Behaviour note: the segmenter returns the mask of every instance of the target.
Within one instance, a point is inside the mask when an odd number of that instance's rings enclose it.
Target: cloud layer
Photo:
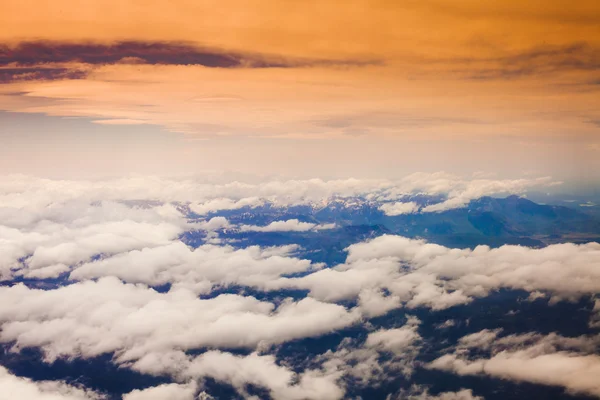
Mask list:
[[[466,376],[484,374],[498,378],[564,387],[569,391],[600,396],[595,378],[598,367],[598,338],[592,335],[576,337],[530,333],[501,336],[502,330],[484,330],[464,336],[426,364],[419,360],[423,350],[431,348],[422,321],[409,313],[431,313],[470,303],[503,289],[529,291],[531,300],[548,299],[548,307],[559,301],[594,299],[600,291],[600,245],[563,243],[540,248],[505,245],[497,248],[481,247],[458,249],[390,234],[367,238],[346,248],[345,260],[332,266],[305,259],[311,254],[295,243],[276,246],[247,245],[226,235],[255,235],[293,233],[289,238],[323,235],[345,229],[334,224],[319,224],[288,216],[293,209],[333,207],[359,211],[366,203],[379,214],[406,212],[438,212],[462,206],[481,195],[525,191],[530,187],[554,184],[549,178],[513,180],[469,179],[440,173],[412,175],[398,181],[318,180],[251,183],[139,177],[109,181],[58,181],[6,176],[0,180],[0,272],[0,340],[11,353],[30,348],[41,350],[46,364],[60,359],[91,359],[103,355],[119,367],[173,380],[168,384],[136,389],[123,395],[123,400],[210,398],[206,380],[229,385],[244,398],[253,399],[253,386],[266,391],[275,399],[342,399],[356,387],[381,387],[400,377],[409,383],[418,367],[436,369]],[[61,382],[33,382],[0,369],[0,382],[42,400],[100,399],[104,395]],[[478,394],[468,389],[432,393],[427,386],[392,392],[389,399],[482,400]],[[286,348],[323,336],[334,343],[301,361],[286,357]],[[233,209],[246,217],[262,206],[277,211],[277,218],[258,223],[236,218]],[[467,325],[458,318],[434,325],[448,332]],[[590,330],[598,324],[598,305],[590,313]],[[407,309],[391,319],[385,317],[391,310]],[[200,241],[186,244],[187,235]],[[423,203],[425,194],[434,200]],[[344,331],[355,333],[340,337]]]

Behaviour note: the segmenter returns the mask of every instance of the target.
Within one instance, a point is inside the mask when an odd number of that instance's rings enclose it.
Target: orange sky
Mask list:
[[[466,151],[498,141],[532,147],[532,156],[539,160],[569,145],[583,169],[598,166],[600,135],[600,3],[596,1],[477,1],[473,0],[381,1],[240,1],[62,1],[4,0],[0,6],[0,40],[5,56],[0,63],[0,110],[43,114],[56,117],[84,117],[92,124],[128,127],[157,127],[186,143],[187,154],[193,142],[202,155],[202,142],[237,136],[259,148],[263,140],[288,140],[291,144],[276,145],[279,152],[291,152],[298,141],[312,141],[315,148],[326,140],[359,152],[363,141],[389,150],[390,144],[404,148],[412,143],[445,140],[460,141]],[[186,55],[176,48],[156,63],[113,47],[121,41],[169,46],[183,43],[190,48],[242,58],[236,67],[213,67],[177,61]],[[13,51],[24,42],[46,43],[46,48],[59,48],[63,44],[91,44],[121,60],[91,62],[75,54],[25,65],[21,54]],[[2,123],[3,141],[20,141],[9,123]],[[256,68],[257,60],[276,60],[286,67]],[[263,169],[277,169],[277,164],[267,164]],[[458,150],[456,158],[470,158]]]

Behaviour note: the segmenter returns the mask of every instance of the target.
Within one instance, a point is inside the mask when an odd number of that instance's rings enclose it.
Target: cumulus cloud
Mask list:
[[[298,245],[236,248],[218,243],[218,232],[223,229],[266,232],[303,232],[336,227],[288,219],[261,226],[232,224],[226,217],[209,215],[217,211],[264,206],[310,205],[316,209],[336,201],[345,206],[385,203],[379,208],[389,215],[420,211],[416,203],[403,201],[408,194],[443,195],[444,202],[423,206],[422,213],[461,207],[480,195],[522,192],[530,187],[553,184],[549,179],[505,181],[467,180],[446,174],[417,174],[398,181],[276,181],[253,184],[204,182],[192,179],[132,178],[110,181],[82,182],[0,178],[0,279],[23,277],[44,279],[67,273],[70,281],[62,287],[42,291],[20,284],[0,288],[0,341],[10,345],[13,352],[29,347],[41,348],[48,362],[60,357],[90,357],[113,353],[115,363],[143,373],[172,376],[178,383],[129,392],[124,400],[164,398],[193,399],[201,389],[196,383],[207,377],[233,385],[240,394],[249,396],[247,384],[265,387],[276,399],[343,398],[345,376],[368,385],[399,375],[410,376],[424,339],[418,333],[419,321],[412,317],[402,326],[385,329],[369,327],[365,340],[346,339],[334,350],[317,357],[318,367],[301,371],[264,352],[283,342],[331,333],[400,307],[440,310],[469,302],[501,288],[527,290],[533,298],[548,297],[551,302],[595,295],[600,292],[600,244],[559,244],[540,249],[512,246],[454,249],[400,236],[386,235],[347,247],[346,261],[329,269],[298,257]],[[428,366],[467,375],[484,373],[502,378],[565,386],[570,391],[599,394],[591,375],[598,374],[597,340],[589,337],[572,338],[534,334],[501,337],[500,330],[485,330],[459,339],[454,352],[436,360]],[[206,298],[215,288],[242,286],[264,291],[299,289],[310,292],[307,298],[261,301],[253,297],[229,294]],[[65,397],[39,397],[50,400],[98,398],[97,394],[59,383],[42,384],[0,374],[0,378],[41,393],[53,384]],[[434,394],[424,390],[409,392],[410,399],[481,400],[468,390]],[[178,239],[182,233],[192,230],[208,231],[206,243],[193,249]],[[246,355],[232,354],[225,350],[243,348],[252,352]],[[149,287],[170,284],[169,292],[160,293]],[[357,301],[353,306],[335,304],[347,300]],[[199,349],[206,352],[193,355],[188,351]],[[452,327],[451,319],[438,328]],[[487,358],[474,350],[490,353]]]
[[[283,363],[278,362],[275,356],[255,352],[245,355],[236,355],[229,352],[217,350],[209,350],[197,356],[188,355],[180,350],[173,350],[169,352],[145,354],[141,359],[129,366],[139,372],[155,375],[169,375],[179,381],[200,381],[209,378],[232,385],[243,397],[251,399],[255,398],[248,393],[248,385],[253,385],[268,390],[274,399],[338,399],[342,397],[345,391],[343,385],[339,382],[342,372],[335,369],[328,368],[306,369],[300,372]],[[198,399],[212,399],[207,393],[201,392]]]
[[[126,282],[143,283],[154,286],[171,283],[176,287],[189,289],[197,293],[207,294],[216,286],[224,287],[234,285],[248,286],[264,289],[270,288],[271,283],[283,275],[310,271],[321,268],[307,260],[302,260],[289,255],[298,248],[294,245],[264,248],[254,246],[238,249],[225,245],[206,244],[193,249],[178,241],[166,245],[129,251],[115,256],[96,261],[85,263],[74,269],[69,276],[72,280],[83,280],[109,276],[115,276]]]
[[[419,207],[417,203],[413,202],[395,202],[393,203],[386,203],[380,206],[379,209],[389,216],[395,216],[405,214],[415,213],[415,212],[419,211]]]
[[[231,225],[227,219],[223,217],[214,217],[209,220],[194,224],[196,228],[201,230],[212,231],[223,229],[231,227]]]
[[[124,395],[122,400],[195,400],[196,398],[197,385],[193,382],[188,384],[166,384],[141,390],[135,390]]]
[[[325,303],[309,298],[298,301],[285,300],[277,307],[272,303],[237,295],[223,295],[208,299],[198,299],[193,292],[183,289],[173,290],[167,293],[159,293],[142,285],[125,284],[112,276],[96,281],[87,281],[47,291],[29,288],[21,284],[0,288],[0,296],[3,300],[0,305],[0,341],[13,344],[14,351],[24,347],[37,347],[43,350],[48,361],[65,356],[91,357],[105,353],[115,353],[119,362],[139,359],[147,353],[169,351],[174,348],[189,349],[208,347],[253,348],[261,344],[274,344],[305,337],[321,335],[353,324],[360,318],[360,314],[335,304]]]
[[[233,210],[246,207],[255,208],[264,204],[264,201],[256,197],[251,197],[249,198],[245,198],[238,200],[234,200],[226,198],[213,199],[203,203],[194,203],[190,204],[190,210],[197,214],[201,215],[210,214],[208,213],[224,210]]]
[[[361,345],[355,340],[346,337],[335,351],[329,351],[319,357],[323,364],[323,368],[329,371],[337,371],[347,377],[351,377],[359,383],[365,386],[376,386],[396,375],[401,374],[407,377],[411,375],[415,366],[415,359],[421,348],[422,338],[417,332],[420,322],[417,318],[409,316],[405,324],[397,328],[387,329],[380,329],[370,333]]]
[[[406,349],[412,346],[413,343],[421,339],[414,326],[414,324],[409,324],[407,327],[394,329],[380,330],[369,334],[365,343],[367,347],[377,348],[397,354],[401,354],[405,353]]]
[[[381,198],[387,200],[395,200],[411,193],[421,193],[431,195],[446,195],[446,200],[423,207],[420,212],[440,212],[456,208],[464,207],[471,200],[486,196],[505,194],[523,194],[529,189],[537,187],[545,187],[558,185],[562,182],[552,180],[550,177],[543,177],[527,179],[505,179],[501,180],[487,179],[468,179],[455,175],[442,172],[435,173],[418,173],[412,174],[396,182],[394,186],[387,188]],[[401,205],[401,209],[408,206]],[[394,206],[389,206],[391,210]]]
[[[336,224],[318,224],[303,222],[301,222],[297,219],[289,219],[291,220],[279,221],[275,221],[265,226],[245,225],[240,226],[241,231],[270,232],[304,232],[314,230],[323,230],[335,228]]]
[[[372,240],[349,246],[346,262],[330,269],[324,269],[302,277],[292,278],[280,278],[277,282],[278,287],[292,287],[310,290],[311,296],[326,301],[337,301],[356,297],[374,315],[402,305],[410,307],[428,307],[434,309],[441,309],[470,302],[473,298],[486,296],[492,291],[503,288],[550,293],[552,301],[577,299],[581,297],[594,295],[600,291],[600,243],[574,244],[558,244],[539,249],[508,245],[493,249],[486,246],[479,246],[474,249],[455,249],[399,236],[384,235]],[[390,294],[386,296],[381,295],[383,289]]]
[[[486,196],[498,194],[521,194],[526,192],[528,188],[535,187],[553,186],[561,183],[553,180],[549,177],[540,177],[542,178],[509,180],[496,180],[480,179],[464,182],[449,191],[447,200],[437,204],[433,204],[423,208],[422,212],[438,212],[461,207],[466,205],[471,200]]]
[[[546,336],[534,333],[521,335],[513,335],[497,338],[500,331],[489,331],[485,330],[462,338],[455,352],[441,356],[428,364],[428,368],[448,371],[461,375],[489,375],[498,378],[564,387],[571,392],[600,396],[600,383],[597,378],[600,373],[600,357],[593,353],[600,346],[600,337],[580,337],[572,338],[551,334]],[[487,350],[490,354],[489,359],[478,355],[480,350]],[[471,356],[470,349],[478,350]]]
[[[10,279],[13,274],[42,278],[55,276],[68,270],[68,266],[89,260],[92,256],[117,254],[129,250],[167,244],[190,227],[182,213],[170,204],[144,207],[129,206],[118,202],[108,201],[93,203],[78,201],[71,201],[64,203],[57,203],[38,209],[0,208],[0,216],[4,217],[0,224],[0,279]]]
[[[101,201],[136,200],[189,203],[192,210],[199,214],[205,214],[213,211],[258,206],[267,201],[277,206],[314,203],[321,204],[325,200],[335,197],[346,198],[369,194],[393,186],[393,182],[385,180],[366,180],[350,179],[325,181],[321,179],[299,180],[269,180],[252,183],[236,181],[231,182],[228,177],[200,176],[196,178],[166,178],[146,176],[137,176],[108,180],[82,181],[51,180],[19,175],[0,176],[0,204],[12,208],[24,207],[42,209],[51,204],[64,202],[75,199],[88,202]]]
[[[436,395],[430,394],[428,389],[416,385],[411,387],[410,391],[402,391],[396,396],[389,395],[386,400],[484,400],[484,398],[480,396],[475,396],[471,389],[464,389],[454,392],[442,392]]]
[[[38,400],[100,400],[106,398],[97,393],[78,387],[69,385],[61,381],[33,381],[29,379],[16,376],[12,374],[5,368],[0,365],[0,400],[13,400],[17,399]]]
[[[276,206],[307,204],[317,207],[338,199],[347,200],[359,196],[371,201],[399,202],[408,195],[421,194],[447,197],[442,203],[428,205],[420,211],[425,212],[441,211],[466,205],[470,200],[483,196],[501,194],[521,194],[532,188],[552,186],[560,183],[548,177],[508,180],[478,179],[467,178],[442,172],[413,174],[399,180],[367,180],[351,179],[326,181],[321,179],[297,180],[275,180],[253,183],[236,181],[232,182],[224,178],[207,176],[180,179],[139,176],[110,180],[84,181],[64,181],[43,179],[19,175],[0,176],[0,203],[9,208],[29,208],[42,209],[50,204],[61,203],[74,199],[85,201],[132,200],[151,200],[165,202],[180,202],[188,204],[193,212],[202,215],[221,210],[231,210],[245,207],[254,208],[267,203]],[[402,209],[409,206],[392,204],[385,207]]]
[[[399,374],[410,375],[415,365],[415,358],[419,352],[422,340],[417,331],[420,320],[410,316],[404,325],[394,329],[380,329],[370,333],[362,343],[354,339],[345,338],[335,351],[329,351],[316,357],[314,361],[321,367],[294,371],[285,360],[279,361],[274,356],[257,352],[246,355],[237,355],[219,350],[210,350],[198,356],[187,355],[182,350],[174,350],[167,352],[149,352],[129,366],[138,371],[155,375],[170,375],[180,381],[200,379],[209,377],[233,385],[244,397],[253,398],[247,394],[247,385],[250,384],[267,389],[274,399],[338,399],[344,397],[345,387],[344,378],[350,377],[359,383],[365,385],[376,385]]]
[[[268,389],[273,398],[283,400],[295,400],[312,399],[333,400],[342,398],[344,391],[336,382],[340,376],[339,374],[320,370],[307,370],[300,374],[296,374],[288,368],[278,365],[274,357],[270,355],[261,355],[254,353],[247,356],[236,356],[232,354],[219,351],[209,351],[192,360],[183,373],[184,376],[197,377],[210,377],[219,381],[230,383],[242,394],[246,393],[246,385],[252,384]]]

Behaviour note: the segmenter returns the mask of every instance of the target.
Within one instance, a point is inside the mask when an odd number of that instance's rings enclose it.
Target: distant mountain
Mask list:
[[[466,207],[438,213],[426,213],[405,215],[390,217],[390,221],[386,226],[398,234],[423,237],[433,242],[462,247],[483,244],[494,246],[505,244],[519,244],[531,246],[537,246],[564,241],[583,242],[600,240],[600,220],[578,210],[562,206],[548,205],[541,205],[524,198],[516,196],[511,196],[504,198],[483,197],[470,202]]]
[[[328,242],[328,247],[338,249],[341,244],[348,245],[355,241],[386,233],[392,233],[414,238],[423,238],[431,242],[453,247],[474,247],[482,244],[496,247],[506,244],[516,244],[539,247],[558,242],[577,242],[600,241],[600,218],[579,209],[557,205],[547,205],[539,204],[525,198],[513,195],[505,198],[483,197],[472,201],[464,207],[435,213],[419,213],[388,216],[378,208],[384,203],[358,197],[331,199],[323,203],[282,207],[268,204],[255,208],[245,208],[215,212],[207,216],[225,216],[233,225],[266,225],[272,222],[291,219],[318,224],[335,223],[338,228],[324,231],[294,232],[241,232],[229,229],[225,236],[249,244],[278,244],[297,243],[310,248]],[[422,206],[438,202],[444,199],[421,195],[407,198],[402,201],[413,201]],[[196,244],[201,243],[195,240],[189,239]]]

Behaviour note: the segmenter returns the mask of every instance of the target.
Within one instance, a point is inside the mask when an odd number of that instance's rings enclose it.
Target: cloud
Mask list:
[[[395,216],[405,214],[415,213],[419,210],[419,206],[414,202],[396,202],[394,203],[386,203],[380,206],[379,209],[389,216]]]
[[[485,196],[501,194],[521,194],[526,192],[528,188],[535,187],[553,186],[560,184],[549,177],[542,177],[531,179],[501,180],[477,179],[470,181],[453,179],[448,182],[448,199],[440,203],[429,205],[423,208],[421,212],[439,212],[466,206],[469,201]],[[443,182],[438,181],[437,184],[443,184]]]
[[[329,351],[319,356],[318,360],[323,362],[322,368],[329,371],[335,371],[353,379],[362,386],[374,387],[400,374],[408,377],[412,374],[415,367],[415,360],[421,348],[422,338],[417,332],[420,322],[417,318],[409,316],[405,324],[397,328],[387,329],[382,329],[369,333],[366,339],[362,344],[358,344],[356,339],[344,338],[335,351]]]
[[[189,384],[166,384],[141,390],[135,390],[124,395],[122,400],[167,400],[165,399],[174,400],[194,400],[196,399],[195,395],[197,391],[197,386],[194,382]]]
[[[346,262],[332,268],[320,270],[305,276],[294,278],[280,278],[271,286],[307,289],[313,297],[326,301],[359,298],[361,307],[365,307],[365,311],[375,315],[403,305],[410,307],[427,307],[437,310],[468,303],[474,298],[487,296],[490,292],[503,288],[549,293],[552,302],[562,300],[574,300],[600,292],[600,243],[591,243],[578,245],[570,243],[552,245],[539,249],[507,245],[494,249],[481,245],[473,249],[453,249],[419,240],[405,238],[400,236],[384,235],[377,238],[349,246]],[[381,290],[390,294],[383,297]]]
[[[266,180],[258,182],[229,181],[226,177],[199,176],[195,178],[168,178],[140,176],[109,180],[83,181],[51,180],[19,175],[0,176],[0,199],[7,212],[8,218],[14,218],[9,210],[15,208],[41,212],[51,204],[71,201],[94,202],[121,201],[125,200],[140,201],[179,202],[187,204],[192,211],[201,216],[221,210],[232,210],[246,207],[254,208],[267,204],[277,207],[296,205],[311,205],[316,208],[337,202],[344,204],[358,204],[356,197],[362,197],[366,200],[385,203],[397,202],[410,195],[423,194],[431,196],[446,196],[446,200],[440,203],[427,205],[421,212],[438,212],[465,206],[470,200],[485,196],[504,194],[522,194],[533,188],[554,186],[560,183],[548,177],[509,180],[471,179],[442,172],[432,173],[415,173],[398,180],[352,179],[330,180],[315,179],[299,180]],[[16,215],[24,213],[20,209]]]
[[[217,232],[222,229],[270,231],[306,231],[331,227],[292,219],[276,221],[264,226],[236,226],[223,216],[205,216],[216,210],[266,205],[270,207],[303,204],[318,210],[323,206],[352,207],[365,204],[398,203],[409,193],[446,194],[452,208],[481,193],[520,190],[550,181],[526,180],[508,181],[470,180],[442,173],[410,176],[399,181],[319,180],[249,183],[139,177],[108,181],[64,181],[0,178],[1,257],[5,280],[17,276],[41,279],[69,273],[66,286],[41,290],[21,284],[0,287],[0,340],[14,351],[30,347],[42,349],[47,362],[63,356],[87,358],[111,353],[116,364],[142,373],[171,376],[178,384],[130,392],[131,399],[159,397],[164,392],[180,393],[183,399],[202,390],[180,382],[196,382],[208,377],[232,384],[241,394],[247,394],[247,383],[263,387],[276,398],[342,398],[345,378],[362,385],[377,384],[400,374],[411,375],[424,339],[418,333],[419,321],[411,317],[402,327],[370,328],[364,340],[345,339],[335,350],[316,356],[318,368],[298,370],[263,352],[287,341],[318,336],[346,328],[401,307],[440,310],[468,302],[502,288],[519,289],[550,298],[550,302],[575,299],[600,293],[600,244],[556,244],[540,249],[512,246],[455,249],[401,236],[386,235],[348,246],[346,261],[329,269],[297,257],[298,245],[238,248],[218,242]],[[540,376],[510,375],[513,360],[519,357],[528,363],[556,361],[595,368],[593,352],[597,343],[591,339],[536,335],[500,337],[501,331],[484,330],[458,340],[456,354],[448,354],[434,365],[467,374],[487,362],[499,365],[493,375],[544,383]],[[214,289],[240,286],[268,292],[290,289],[308,290],[309,296],[300,300],[277,298],[268,302],[249,296],[229,294],[210,297]],[[194,249],[179,240],[182,233],[195,230],[207,231],[207,242]],[[432,395],[424,390],[409,395],[442,400],[478,398],[464,391]],[[591,394],[595,387],[563,380],[558,384]],[[489,357],[468,355],[475,349],[491,353]],[[241,356],[226,352],[232,348],[252,352]],[[148,287],[168,285],[169,290],[162,294]],[[357,301],[353,306],[335,304],[347,300]],[[205,353],[191,355],[189,351],[201,349]],[[269,373],[252,372],[261,366]]]
[[[234,210],[246,207],[255,208],[264,204],[264,201],[255,197],[250,198],[244,198],[236,201],[228,198],[213,199],[203,203],[194,203],[190,204],[190,210],[200,215],[204,215],[213,212],[225,210]]]
[[[366,347],[373,347],[394,353],[398,353],[401,354],[416,341],[420,340],[420,336],[416,331],[416,329],[404,328],[380,330],[369,334],[365,343]]]
[[[509,53],[490,58],[466,59],[458,59],[450,61],[464,66],[463,73],[471,79],[510,79],[521,78],[532,75],[551,74],[578,71],[582,72],[599,70],[600,66],[599,48],[594,44],[583,42],[560,45],[548,45],[538,46],[513,53]]]
[[[100,400],[106,398],[99,394],[83,388],[72,386],[60,381],[33,381],[29,379],[16,376],[12,374],[5,368],[0,365],[0,400],[12,400],[16,399],[39,400]]]
[[[209,220],[199,223],[195,225],[199,230],[213,231],[227,228],[231,227],[230,223],[226,218],[222,217],[214,217]]]
[[[31,289],[21,284],[10,287],[0,287],[0,297],[4,300],[0,306],[1,341],[14,344],[13,348],[35,347],[42,348],[48,361],[61,357],[91,357],[106,353],[116,353],[116,360],[120,363],[138,359],[151,352],[168,352],[174,348],[195,349],[204,347],[253,348],[261,344],[275,344],[299,338],[321,335],[353,324],[360,319],[360,314],[335,304],[325,303],[309,298],[298,301],[285,300],[279,306],[250,297],[235,295],[223,295],[208,299],[198,299],[193,292],[183,289],[172,290],[167,293],[158,293],[142,285],[125,284],[112,276],[94,281],[81,282],[51,290]]]
[[[103,201],[98,203],[73,200],[62,203],[52,203],[47,206],[13,207],[7,206],[0,208],[0,215],[2,219],[0,226],[0,279],[9,279],[14,275],[42,278],[54,277],[68,270],[71,266],[87,261],[94,256],[101,255],[108,256],[132,250],[168,244],[180,234],[191,227],[180,212],[171,204],[146,207],[131,207],[117,202]]]
[[[450,320],[447,320],[442,323],[436,325],[435,328],[438,329],[445,329],[450,328],[456,325],[458,323],[454,320],[452,319],[448,319]]]
[[[600,373],[600,357],[589,352],[597,351],[600,344],[599,338],[588,337],[568,338],[553,334],[546,336],[535,334],[513,335],[495,339],[499,332],[483,331],[461,339],[461,343],[454,353],[444,355],[428,364],[428,368],[450,371],[460,375],[487,375],[498,378],[564,387],[570,392],[600,396],[600,383],[597,378]],[[491,356],[487,358],[461,351],[461,349],[482,349],[491,351]]]
[[[291,219],[289,220],[272,222],[265,226],[241,225],[239,229],[242,231],[269,232],[304,232],[314,230],[323,230],[335,228],[336,224],[320,224],[301,222],[297,219]]]
[[[82,79],[86,77],[88,71],[59,67],[37,67],[5,68],[0,67],[0,84],[5,84],[20,81],[36,81],[53,80],[76,79]]]
[[[397,396],[388,396],[385,400],[484,400],[484,398],[473,394],[472,390],[468,389],[462,389],[456,392],[442,392],[436,395],[430,394],[428,389],[421,387],[417,385],[413,385],[409,391],[401,391]]]
[[[333,400],[342,398],[345,392],[337,383],[339,374],[316,370],[307,370],[300,374],[296,374],[289,369],[276,363],[275,357],[268,355],[263,356],[253,353],[247,356],[237,356],[219,351],[209,351],[192,360],[182,375],[193,377],[210,377],[219,381],[230,383],[241,393],[245,393],[248,384],[252,384],[266,388],[270,391],[272,397],[276,399],[287,400],[320,399],[325,400]]]
[[[157,353],[147,353],[141,359],[130,365],[134,370],[154,375],[169,375],[179,381],[201,381],[206,378],[210,378],[232,385],[244,398],[255,399],[248,392],[248,385],[253,385],[267,390],[273,398],[285,400],[304,399],[340,399],[344,394],[344,388],[340,381],[342,372],[331,368],[295,370],[284,362],[277,360],[275,356],[262,354],[255,352],[245,355],[236,355],[228,352],[216,350],[209,350],[197,356],[186,355],[180,349],[169,352]],[[199,399],[210,399],[209,395],[204,392],[200,394]]]
[[[291,257],[290,253],[298,249],[295,245],[262,248],[255,246],[238,249],[228,246],[206,244],[193,250],[178,240],[166,245],[125,252],[100,260],[85,263],[74,268],[69,275],[69,279],[81,281],[103,277],[113,276],[130,283],[142,283],[155,286],[171,283],[177,288],[185,288],[199,294],[209,294],[214,287],[223,287],[239,285],[268,290],[272,283],[283,275],[306,272],[321,268],[321,265],[314,265],[310,261]]]
[[[0,44],[0,67],[11,67],[7,69],[0,69],[0,83],[8,83],[12,81],[27,80],[84,79],[90,71],[89,65],[126,64],[174,65],[199,66],[211,68],[293,68],[323,66],[361,66],[379,64],[376,60],[346,59],[348,60],[296,58],[282,57],[205,48],[191,43],[159,41],[132,41],[107,43],[42,41],[29,41],[12,44]],[[69,67],[46,67],[50,65],[68,65],[73,64]]]
[[[545,177],[514,179],[469,179],[456,175],[443,172],[427,173],[418,172],[407,176],[395,182],[377,194],[376,199],[380,201],[393,201],[405,198],[412,194],[423,194],[433,196],[443,195],[445,200],[427,205],[419,209],[418,205],[413,202],[400,202],[383,204],[379,208],[388,215],[397,215],[419,211],[424,212],[441,212],[464,207],[472,200],[487,196],[506,194],[522,194],[535,187],[548,187],[560,185],[562,183],[554,180],[550,177]]]

